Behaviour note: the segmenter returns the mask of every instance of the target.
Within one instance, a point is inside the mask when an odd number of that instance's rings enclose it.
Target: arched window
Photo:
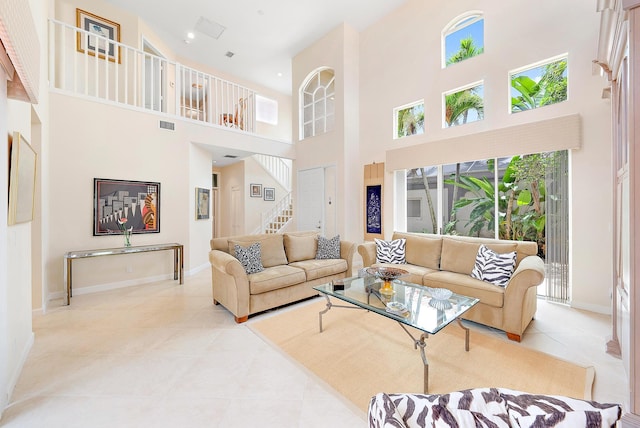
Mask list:
[[[478,11],[472,11],[464,14],[454,19],[450,24],[446,26],[442,33],[442,67],[444,68],[472,57],[480,54],[484,52],[484,19],[482,13]]]
[[[315,136],[329,131],[333,129],[335,121],[335,78],[333,69],[327,68],[322,68],[312,72],[302,85],[300,91],[300,139]]]

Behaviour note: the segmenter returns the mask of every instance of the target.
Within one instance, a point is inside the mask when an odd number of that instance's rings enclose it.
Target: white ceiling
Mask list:
[[[345,22],[360,32],[408,0],[183,0],[179,1],[137,0],[106,0],[110,3],[135,14],[148,24],[168,46],[180,56],[217,69],[221,71],[265,86],[286,94],[291,94],[291,60],[297,54],[341,23]],[[217,40],[195,30],[196,24],[201,17],[227,27]],[[188,45],[184,42],[188,31],[194,31],[195,37]],[[228,51],[236,53],[231,59],[225,55]]]

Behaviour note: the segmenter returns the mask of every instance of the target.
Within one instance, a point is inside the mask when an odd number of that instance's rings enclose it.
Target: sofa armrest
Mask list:
[[[363,260],[363,267],[369,267],[376,262],[376,246],[375,242],[365,242],[358,245],[358,252],[361,256]]]
[[[349,241],[345,241],[341,240],[340,243],[340,250],[341,258],[346,260],[348,265],[347,270],[347,277],[353,276],[353,257],[355,253],[356,249],[355,243]]]
[[[231,312],[235,315],[237,321],[248,316],[250,312],[249,303],[250,290],[249,289],[249,279],[241,263],[233,256],[223,251],[217,250],[213,250],[209,252],[209,258],[212,268],[212,288],[214,301],[220,303]]]
[[[535,312],[535,298],[528,298],[527,295],[532,288],[541,284],[544,279],[545,273],[543,260],[539,257],[535,256],[528,256],[521,260],[505,289],[503,312],[503,330],[508,333],[518,337]]]

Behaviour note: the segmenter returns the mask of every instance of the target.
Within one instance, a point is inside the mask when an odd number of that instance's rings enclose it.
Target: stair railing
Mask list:
[[[284,211],[290,210],[292,206],[292,193],[290,192],[281,199],[270,209],[262,213],[261,214],[261,224],[259,229],[253,234],[262,233],[266,233],[272,223],[279,223],[276,218],[283,216]],[[290,217],[287,221],[280,226],[274,233],[278,233],[291,221],[292,217]]]
[[[278,157],[260,154],[255,154],[254,157],[263,167],[283,188],[289,192],[292,190],[292,175],[290,166],[282,159]]]

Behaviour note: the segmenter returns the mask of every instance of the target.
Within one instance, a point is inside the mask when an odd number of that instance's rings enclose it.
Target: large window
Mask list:
[[[458,18],[443,31],[443,67],[447,67],[451,65],[481,54],[484,52],[484,20],[481,14],[477,12],[471,12]]]
[[[335,121],[335,81],[334,70],[327,68],[323,68],[311,74],[302,86],[300,93],[300,116],[301,120],[300,133],[301,139],[318,135],[333,130]]]
[[[438,233],[467,236],[476,236],[512,240],[534,241],[538,244],[539,255],[545,260],[547,289],[541,288],[538,292],[556,301],[566,302],[568,298],[568,189],[567,180],[568,160],[567,151],[559,151],[424,167],[407,170],[407,232]],[[419,218],[414,217],[417,211],[427,213]],[[419,210],[414,205],[418,199],[421,205]]]
[[[511,112],[515,113],[545,106],[561,102],[567,100],[567,87],[568,83],[567,74],[567,58],[563,57],[540,65],[532,66],[516,71],[510,73],[511,95]]]

